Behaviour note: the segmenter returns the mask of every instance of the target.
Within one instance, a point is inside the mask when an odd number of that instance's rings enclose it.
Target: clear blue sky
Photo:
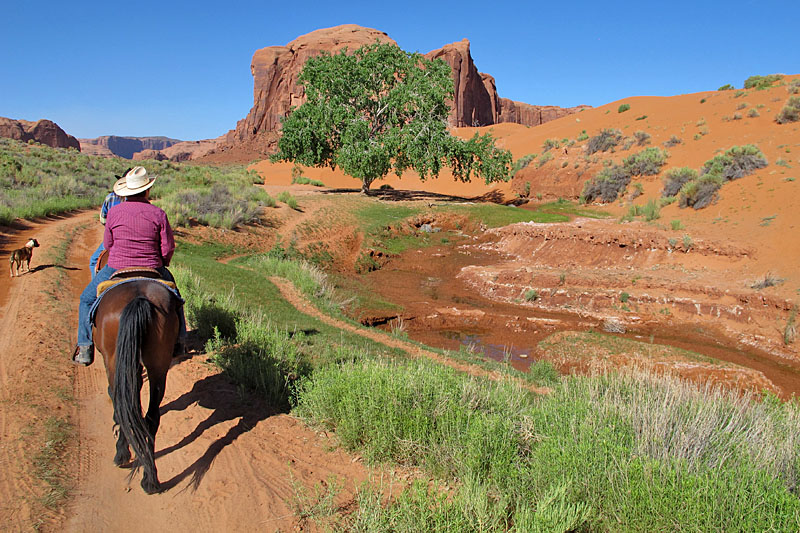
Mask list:
[[[71,2],[47,0],[4,2],[0,48],[0,116],[30,120],[48,117],[76,137],[162,135],[187,140],[217,137],[233,127],[252,108],[252,78],[248,67],[255,49],[283,44],[316,29],[351,23],[384,31],[405,50],[425,53],[452,42],[469,39],[477,70],[494,75],[500,96],[532,104],[568,106],[587,104],[595,106],[634,95],[670,95],[714,89],[728,82],[738,87],[752,74],[800,73],[800,52],[797,29],[798,4],[794,1],[662,2],[490,2],[444,2],[411,0],[387,4],[378,0],[363,2],[148,1],[130,2]]]

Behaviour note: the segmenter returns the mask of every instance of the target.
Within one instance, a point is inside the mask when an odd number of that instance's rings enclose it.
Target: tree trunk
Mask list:
[[[374,180],[374,178],[370,179],[366,178],[362,180],[361,194],[364,195],[369,196],[370,194],[370,188],[371,184]]]

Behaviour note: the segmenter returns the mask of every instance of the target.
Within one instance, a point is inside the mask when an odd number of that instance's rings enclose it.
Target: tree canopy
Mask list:
[[[361,180],[364,193],[374,181],[383,178],[391,171],[399,175],[409,168],[417,172],[422,180],[437,176],[444,165],[450,167],[456,180],[470,181],[472,177],[483,177],[487,183],[509,179],[511,160],[510,152],[497,148],[491,135],[477,135],[466,141],[452,136],[447,129],[448,99],[453,97],[453,84],[449,66],[441,60],[430,61],[417,53],[408,53],[393,45],[377,43],[360,47],[349,55],[346,49],[334,55],[326,54],[307,61],[298,80],[305,88],[307,100],[284,120],[277,153],[272,156],[272,161],[292,161],[306,166],[340,168],[349,175]]]

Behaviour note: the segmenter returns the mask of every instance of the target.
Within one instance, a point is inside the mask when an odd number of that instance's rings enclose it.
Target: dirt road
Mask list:
[[[294,506],[310,503],[297,498],[298,486],[313,495],[315,484],[324,487],[332,477],[343,487],[336,502],[347,506],[357,486],[369,476],[356,457],[332,449],[331,443],[289,415],[272,413],[264,404],[239,391],[199,354],[174,364],[169,374],[160,428],[156,441],[157,465],[164,492],[150,497],[140,489],[138,475],[129,486],[126,481],[127,471],[113,466],[114,441],[111,405],[102,360],[87,368],[78,368],[67,361],[74,339],[78,297],[89,278],[87,260],[101,236],[101,228],[89,212],[16,228],[1,235],[2,257],[34,235],[42,245],[35,253],[32,273],[0,282],[0,500],[0,522],[7,531],[27,531],[36,526],[46,530],[89,531],[199,531],[290,530],[300,526]],[[56,416],[71,422],[75,431],[65,453],[54,459],[62,464],[70,495],[50,510],[41,499],[48,494],[37,459],[47,443],[41,428],[45,421]],[[54,260],[64,239],[71,239],[62,260]]]

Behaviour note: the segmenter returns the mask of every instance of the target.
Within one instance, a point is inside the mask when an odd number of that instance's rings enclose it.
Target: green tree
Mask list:
[[[456,139],[447,131],[448,99],[453,97],[453,85],[449,66],[441,60],[431,61],[416,53],[410,54],[393,45],[376,43],[364,46],[349,55],[346,49],[335,55],[326,54],[307,61],[298,80],[305,88],[307,100],[284,120],[277,153],[270,158],[274,161],[292,161],[306,166],[340,168],[349,175],[362,180],[362,193],[368,193],[371,184],[391,172],[401,175],[408,168],[417,172],[422,180],[437,177],[443,166],[451,167],[455,179],[465,182],[476,176],[483,177],[487,183],[509,179],[512,159],[509,151],[497,148],[491,135],[476,135],[468,140]]]

